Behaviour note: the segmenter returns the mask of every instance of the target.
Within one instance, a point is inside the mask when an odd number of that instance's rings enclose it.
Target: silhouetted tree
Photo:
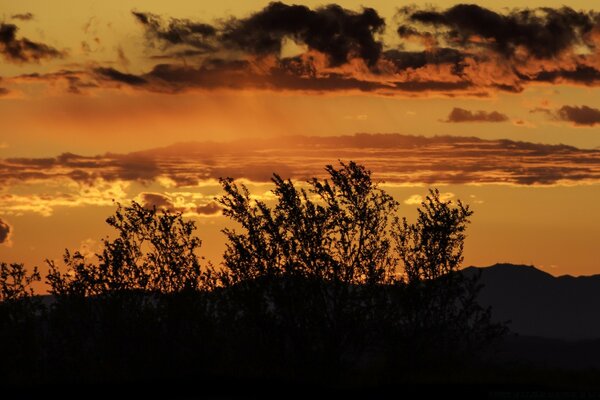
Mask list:
[[[478,288],[476,280],[467,280],[459,273],[467,223],[472,211],[460,202],[442,201],[437,190],[432,190],[420,206],[418,220],[412,224],[396,216],[398,203],[373,182],[369,170],[351,161],[337,169],[330,165],[326,167],[330,180],[311,179],[306,190],[275,174],[273,178],[276,205],[270,207],[263,201],[253,199],[246,188],[230,179],[220,180],[226,194],[218,200],[224,208],[224,214],[238,223],[243,230],[224,229],[228,240],[221,281],[242,297],[230,302],[242,306],[234,314],[257,331],[277,331],[276,339],[268,338],[270,348],[275,348],[278,339],[283,349],[295,349],[303,356],[325,357],[329,367],[337,368],[345,362],[358,362],[367,350],[379,347],[385,341],[403,343],[424,355],[423,346],[427,345],[432,354],[459,353],[482,336],[491,337],[498,332],[490,321],[489,312],[478,306],[476,299]]]
[[[424,360],[428,354],[435,358],[458,356],[463,357],[471,356],[477,348],[500,336],[504,330],[503,326],[491,323],[490,310],[482,308],[477,302],[477,296],[481,287],[478,282],[479,276],[467,277],[459,271],[462,263],[466,227],[473,212],[459,200],[455,204],[452,200],[442,201],[438,189],[432,189],[420,205],[416,222],[410,224],[405,217],[394,222],[393,238],[396,251],[400,260],[402,291],[400,303],[403,315],[399,320],[403,325],[408,339],[407,345]]]
[[[208,276],[207,272],[202,269],[199,257],[196,252],[201,245],[200,239],[193,235],[196,224],[192,221],[185,221],[181,214],[154,208],[146,208],[135,202],[125,208],[119,204],[116,213],[105,221],[116,230],[119,236],[112,241],[108,238],[102,239],[103,250],[96,254],[97,264],[92,263],[79,251],[72,253],[66,250],[64,257],[67,271],[63,273],[53,260],[47,260],[49,272],[47,279],[53,295],[80,295],[84,296],[106,294],[123,291],[138,291],[162,293],[175,293],[188,290],[197,290],[203,287]]]
[[[240,302],[244,312],[241,317],[259,317],[256,329],[265,331],[264,321],[272,321],[284,348],[295,352],[298,357],[322,356],[339,365],[343,356],[359,352],[365,345],[366,325],[377,309],[371,306],[379,293],[375,288],[393,279],[395,262],[390,252],[389,226],[398,203],[372,181],[368,170],[352,161],[337,169],[330,165],[326,167],[330,180],[320,181],[315,178],[308,182],[308,189],[298,189],[291,180],[285,180],[275,174],[272,180],[275,186],[276,205],[272,208],[262,201],[252,199],[247,189],[230,179],[220,180],[226,194],[218,200],[224,208],[223,214],[240,224],[243,230],[224,229],[228,242],[224,257],[225,273],[221,276],[225,286],[234,287],[249,296]]]
[[[61,334],[55,336],[49,348],[53,353],[53,362],[61,366],[58,370],[72,370],[84,375],[78,379],[116,380],[151,374],[169,376],[186,368],[188,361],[204,357],[201,348],[205,343],[208,329],[205,317],[208,313],[205,293],[210,275],[210,265],[203,269],[202,259],[197,253],[202,241],[194,235],[195,223],[184,219],[181,213],[144,207],[133,201],[129,206],[118,205],[116,212],[105,221],[116,230],[116,238],[103,238],[101,250],[93,258],[76,251],[72,253],[66,249],[64,257],[65,266],[60,266],[48,259],[49,270],[47,281],[57,300],[51,310],[50,329]],[[84,360],[79,354],[90,354]]]
[[[128,206],[119,205],[107,223],[116,230],[116,237],[102,239],[100,251],[92,257],[65,250],[64,267],[49,259],[50,308],[35,308],[30,284],[41,279],[36,269],[29,275],[21,264],[0,264],[0,349],[6,357],[0,363],[0,376],[11,376],[8,381],[19,382],[37,370],[25,364],[44,365],[40,376],[49,381],[95,382],[138,379],[196,377],[205,372],[230,376],[305,379],[334,382],[367,372],[373,376],[420,371],[472,355],[478,346],[502,333],[502,328],[490,322],[490,313],[477,305],[478,277],[465,278],[460,270],[466,228],[473,211],[460,202],[443,201],[438,191],[433,189],[420,206],[415,223],[397,217],[398,203],[375,183],[366,167],[351,162],[327,167],[328,179],[313,178],[301,186],[274,174],[273,205],[254,199],[245,186],[229,178],[220,180],[225,194],[218,199],[225,215],[238,225],[224,230],[227,241],[221,269],[203,264],[198,252],[201,242],[194,234],[195,222],[184,220],[181,213],[144,207],[134,201]]]
[[[8,263],[0,262],[0,302],[13,302],[28,298],[33,296],[33,290],[31,286],[34,282],[38,282],[42,279],[36,266],[29,275],[23,264],[17,263]]]
[[[36,334],[35,323],[42,310],[40,300],[33,295],[33,290],[31,286],[34,282],[40,281],[40,275],[36,267],[30,274],[21,263],[7,263],[1,262],[0,268],[0,382],[5,381],[25,380],[19,375],[26,371],[32,373],[32,363],[39,348],[35,344]]]

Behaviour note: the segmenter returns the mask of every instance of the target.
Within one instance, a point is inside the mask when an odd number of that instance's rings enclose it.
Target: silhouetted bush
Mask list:
[[[466,227],[472,212],[460,202],[443,201],[434,189],[422,203],[416,223],[398,218],[398,203],[372,180],[370,171],[352,161],[337,168],[327,166],[328,180],[311,179],[305,188],[274,174],[274,206],[252,198],[246,188],[230,179],[220,180],[225,194],[218,199],[224,214],[236,223],[237,229],[224,229],[228,244],[220,268],[204,263],[198,253],[201,242],[194,234],[195,223],[184,220],[181,213],[144,207],[136,203],[119,207],[106,222],[116,230],[116,239],[103,238],[101,251],[93,257],[66,250],[62,267],[48,260],[50,294],[46,307],[28,313],[30,322],[21,325],[31,333],[21,347],[31,349],[25,364],[8,381],[19,381],[19,373],[41,382],[124,382],[145,379],[187,379],[199,375],[325,382],[375,382],[463,363],[476,357],[486,344],[503,333],[502,327],[491,323],[489,311],[477,305],[478,282],[459,273]],[[27,287],[39,274],[26,275],[22,266],[2,266],[2,309],[10,314],[32,301]],[[14,353],[0,363],[8,369]],[[12,327],[2,333],[18,331]],[[16,340],[10,336],[3,344]]]

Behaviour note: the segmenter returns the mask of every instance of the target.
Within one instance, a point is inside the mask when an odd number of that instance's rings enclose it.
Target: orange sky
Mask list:
[[[0,25],[0,243],[0,260],[42,265],[43,258],[59,258],[65,247],[92,249],[107,230],[102,221],[114,210],[112,200],[124,202],[152,193],[165,195],[198,221],[207,256],[217,261],[224,244],[219,230],[228,223],[222,216],[192,211],[209,205],[219,190],[213,179],[223,174],[246,178],[257,195],[265,196],[269,172],[275,171],[300,180],[339,158],[361,161],[387,183],[386,189],[402,203],[401,211],[411,217],[417,207],[407,199],[425,195],[430,184],[472,205],[475,211],[466,246],[465,264],[482,266],[498,262],[531,263],[555,275],[600,273],[597,239],[600,233],[600,105],[597,99],[600,80],[600,16],[584,1],[529,1],[530,13],[526,15],[518,1],[479,1],[479,8],[455,7],[452,1],[416,2],[413,9],[399,11],[397,2],[341,1],[339,10],[319,8],[323,2],[303,2],[307,9],[270,8],[266,1],[157,1],[51,2],[22,0],[1,5]],[[392,134],[433,136],[472,137],[480,139],[422,141]],[[331,23],[340,30],[334,34],[321,28]],[[393,135],[352,137],[356,133]],[[1,229],[7,225],[10,231],[3,239]],[[184,141],[197,144],[167,147]],[[531,8],[548,5],[546,12]],[[373,6],[375,15],[361,8]],[[315,138],[333,137],[326,143]],[[222,147],[208,142],[230,143]],[[69,152],[80,156],[57,156]]]

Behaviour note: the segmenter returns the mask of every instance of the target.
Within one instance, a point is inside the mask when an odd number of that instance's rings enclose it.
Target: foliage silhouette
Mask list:
[[[467,279],[459,272],[467,223],[472,212],[460,202],[443,201],[434,189],[421,205],[416,223],[398,217],[398,203],[372,180],[370,170],[351,162],[325,168],[329,176],[325,181],[314,178],[301,187],[274,174],[274,206],[253,198],[246,187],[229,178],[220,180],[225,193],[218,199],[224,214],[237,225],[224,230],[227,241],[222,264],[217,269],[197,254],[202,242],[194,235],[195,225],[176,212],[144,207],[135,202],[122,206],[106,222],[116,230],[116,239],[105,238],[94,260],[77,251],[65,251],[63,267],[48,259],[51,305],[32,315],[29,331],[35,333],[17,348],[33,348],[21,376],[35,376],[40,381],[109,382],[145,379],[190,379],[198,375],[295,380],[302,382],[378,382],[459,363],[477,356],[487,343],[503,334],[503,327],[490,323],[490,312],[477,305],[478,279]],[[21,284],[2,285],[3,291],[18,300],[30,298],[26,285],[39,278],[39,274],[26,275],[22,267],[2,267]],[[12,361],[2,360],[3,369]]]
[[[114,240],[102,239],[103,248],[101,253],[97,253],[98,265],[91,264],[79,250],[72,254],[67,249],[64,256],[67,272],[63,273],[53,260],[47,260],[50,271],[47,278],[51,293],[57,295],[76,295],[85,296],[105,294],[124,291],[138,291],[162,293],[175,293],[183,291],[201,290],[208,276],[202,270],[196,250],[201,246],[201,240],[192,235],[195,228],[194,221],[184,221],[181,213],[161,212],[155,208],[146,208],[133,201],[131,206],[122,207],[119,203],[116,213],[105,221],[116,230],[119,236]]]
[[[383,351],[382,344],[387,343],[400,352],[398,359],[406,358],[407,351],[415,358],[426,359],[428,354],[437,359],[461,355],[502,334],[502,327],[491,324],[489,311],[477,306],[476,296],[479,289],[476,279],[467,280],[459,273],[466,226],[472,212],[460,202],[442,201],[437,190],[432,190],[420,206],[418,220],[413,225],[396,217],[398,203],[371,180],[370,171],[351,161],[337,169],[330,165],[326,167],[330,180],[310,180],[308,189],[297,189],[291,181],[274,174],[276,205],[272,209],[261,201],[253,201],[246,187],[226,178],[221,181],[226,194],[218,200],[224,208],[223,213],[241,225],[242,232],[225,229],[228,240],[221,280],[225,287],[236,287],[236,297],[227,303],[235,305],[238,318],[233,325],[248,330],[278,332],[267,341],[272,352],[279,343],[287,363],[296,355],[299,368],[306,370],[306,363],[324,366],[325,371],[335,371],[369,362],[367,355]]]
[[[1,262],[0,267],[0,353],[4,362],[0,362],[0,377],[10,380],[17,378],[20,372],[26,369],[27,365],[35,356],[37,349],[36,322],[42,310],[40,300],[33,295],[32,283],[42,280],[36,267],[30,274],[22,264]]]

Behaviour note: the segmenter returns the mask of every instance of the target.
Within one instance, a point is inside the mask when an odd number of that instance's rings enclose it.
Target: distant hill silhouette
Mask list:
[[[497,321],[511,321],[508,326],[512,332],[522,335],[558,339],[573,340],[600,339],[600,275],[574,277],[568,275],[555,277],[532,266],[505,264],[496,264],[485,268],[470,267],[463,270],[467,274],[471,274],[478,270],[482,271],[481,282],[484,286],[479,295],[480,305],[492,307],[492,318]]]

